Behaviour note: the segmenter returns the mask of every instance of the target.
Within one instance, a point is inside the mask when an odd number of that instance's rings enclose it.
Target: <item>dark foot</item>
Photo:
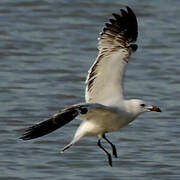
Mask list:
[[[117,158],[118,158],[116,148],[114,144],[109,140],[107,138],[104,133],[102,137],[104,138],[102,139],[104,139],[111,145],[112,149],[112,154]]]
[[[108,157],[108,161],[110,166],[112,167],[112,159],[111,154],[108,153],[107,155]]]
[[[115,145],[112,145],[112,152],[116,159],[117,158],[118,158],[116,149]]]
[[[112,167],[112,159],[111,155],[102,145],[100,141],[100,138],[97,143],[97,144],[106,154],[108,158],[109,165]]]

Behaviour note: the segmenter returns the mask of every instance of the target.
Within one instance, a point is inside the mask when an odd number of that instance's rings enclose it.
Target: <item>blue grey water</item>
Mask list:
[[[41,179],[52,180],[100,180],[119,179],[126,180],[143,179],[150,180],[154,179],[167,180],[180,179],[180,48],[180,5],[179,0],[134,1],[128,0],[117,1],[113,0],[66,0],[0,0],[0,7],[0,180],[36,180]],[[142,98],[149,104],[154,104],[161,107],[163,113],[148,113],[143,115],[131,124],[117,132],[107,135],[117,147],[118,153],[118,159],[113,159],[113,168],[109,167],[104,154],[96,145],[97,138],[84,138],[76,145],[63,154],[59,151],[70,141],[80,121],[76,120],[59,130],[42,138],[26,142],[18,139],[24,129],[59,111],[60,109],[72,104],[84,101],[84,82],[89,68],[97,55],[97,42],[98,34],[113,12],[118,12],[127,5],[135,11],[139,24],[138,51],[132,57],[127,69],[125,81],[126,98]],[[104,144],[109,151],[110,147]]]

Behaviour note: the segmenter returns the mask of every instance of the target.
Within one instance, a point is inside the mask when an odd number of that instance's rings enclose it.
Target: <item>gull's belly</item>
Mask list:
[[[94,132],[95,130],[97,134],[104,132],[102,133],[106,133],[111,132],[113,131],[116,131],[128,124],[132,121],[129,117],[128,120],[122,116],[119,116],[119,115],[115,113],[111,114],[109,114],[105,113],[107,114],[102,114],[99,116],[94,117],[94,118],[89,120],[93,125],[94,123]]]
[[[78,131],[83,133],[85,137],[86,136],[98,136],[103,134],[106,133],[119,130],[119,129],[128,124],[133,120],[130,116],[130,115],[124,112],[120,112],[116,111],[99,109],[98,108],[96,109],[90,110],[87,114],[79,116],[78,118],[82,119],[83,121],[79,128],[78,127]]]
[[[99,122],[98,124],[103,127],[105,131],[108,132],[116,131],[118,130],[127,124],[129,123],[125,121],[125,119],[120,118],[122,117],[116,116],[112,116],[110,117],[106,117],[101,120],[103,121],[99,121]]]

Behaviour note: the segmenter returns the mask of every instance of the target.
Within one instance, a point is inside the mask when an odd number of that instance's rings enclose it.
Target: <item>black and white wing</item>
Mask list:
[[[106,25],[101,34],[100,34],[98,47],[99,49],[99,53],[96,60],[90,69],[87,77],[86,84],[87,82],[86,91],[86,102],[94,102],[98,103],[107,104],[115,99],[118,100],[123,100],[123,89],[122,85],[124,70],[127,63],[130,55],[132,51],[136,51],[137,45],[132,43],[136,41],[138,33],[138,29],[137,20],[135,15],[131,9],[127,6],[127,10],[120,9],[121,13],[120,15],[116,14],[112,14],[115,19],[109,19],[110,23],[106,23]]]
[[[88,104],[77,104],[79,105],[74,105],[68,108],[67,108],[51,117],[42,121],[35,125],[28,128],[25,132],[22,137],[19,137],[24,140],[28,140],[40,137],[50,133],[58,129],[71,121],[81,114],[85,114],[88,112],[89,106]]]
[[[79,118],[83,120],[90,118],[92,118],[92,116],[97,116],[97,114],[100,114],[100,116],[102,112],[107,114],[113,113],[113,111],[111,108],[104,106],[100,104],[93,103],[89,104],[87,103],[83,103],[85,104],[79,104],[73,105],[65,109],[51,117],[32,126],[26,129],[25,132],[20,139],[27,140],[34,139],[48,134],[60,128],[71,121],[76,118]]]

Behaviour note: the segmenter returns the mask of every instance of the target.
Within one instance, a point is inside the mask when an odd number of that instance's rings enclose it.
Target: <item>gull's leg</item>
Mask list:
[[[112,154],[117,158],[118,157],[117,154],[116,148],[114,144],[108,140],[106,136],[105,135],[104,133],[102,137],[104,139],[111,145],[112,149]]]
[[[107,151],[102,145],[100,141],[100,138],[97,143],[98,146],[107,154],[108,158],[109,165],[112,166],[112,161],[111,154],[107,152]]]

